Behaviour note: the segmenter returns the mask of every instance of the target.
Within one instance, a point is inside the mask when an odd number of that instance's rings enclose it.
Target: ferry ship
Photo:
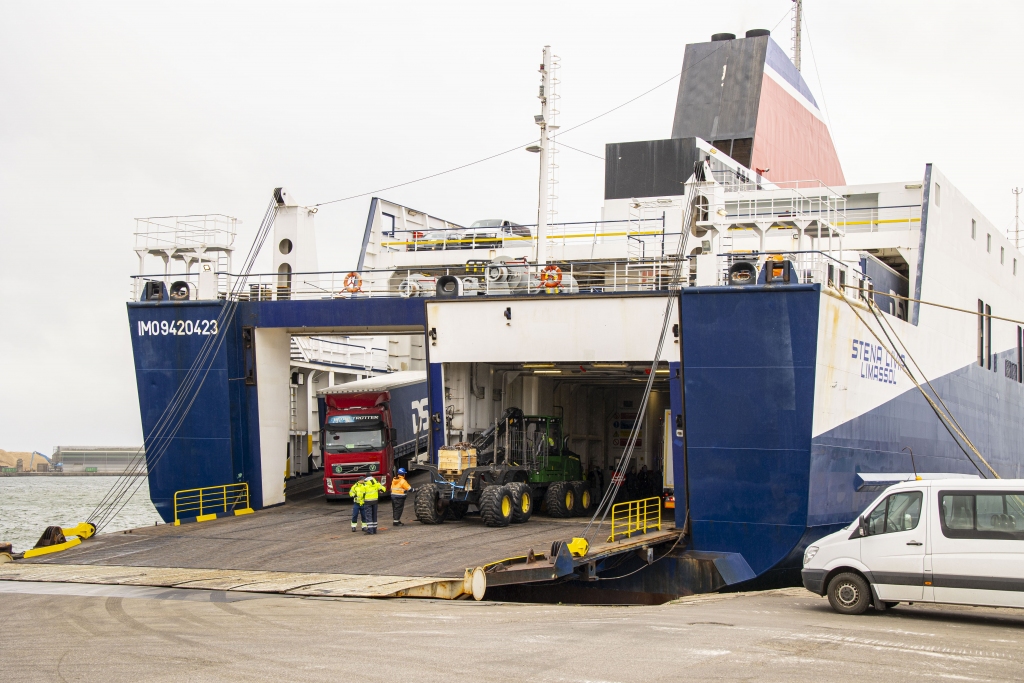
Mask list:
[[[884,486],[916,476],[1021,477],[1022,343],[1024,256],[933,164],[923,164],[919,178],[848,186],[825,119],[802,75],[766,30],[687,45],[670,138],[606,145],[604,202],[599,220],[556,223],[543,201],[535,224],[520,224],[505,216],[450,220],[379,197],[372,198],[355,269],[321,272],[315,244],[314,207],[303,206],[285,190],[276,191],[264,223],[274,271],[260,275],[231,269],[235,219],[207,216],[141,220],[136,247],[140,262],[128,306],[152,500],[165,520],[172,520],[175,491],[245,482],[253,509],[286,503],[283,479],[315,467],[319,440],[315,392],[333,383],[398,370],[427,370],[429,448],[418,457],[435,463],[439,447],[472,440],[509,408],[562,417],[568,447],[607,478],[621,460],[638,419],[632,467],[673,475],[676,525],[687,532],[686,549],[728,558],[728,582],[798,582],[799,559],[807,544],[850,523]],[[541,69],[541,197],[551,188],[550,155],[557,144],[552,73],[557,64],[547,50]],[[653,388],[643,414],[644,389],[653,372]],[[148,272],[153,257],[163,260],[163,272]]]

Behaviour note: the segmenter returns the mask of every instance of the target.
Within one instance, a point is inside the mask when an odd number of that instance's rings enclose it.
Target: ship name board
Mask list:
[[[860,377],[871,380],[893,385],[897,385],[897,375],[900,370],[900,364],[880,345],[863,340],[852,339],[852,353],[851,357],[860,361]],[[905,362],[905,358],[901,357],[901,361]]]

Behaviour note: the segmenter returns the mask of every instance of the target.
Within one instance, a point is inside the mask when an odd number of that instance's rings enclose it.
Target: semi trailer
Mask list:
[[[408,467],[418,454],[427,452],[429,422],[426,377],[426,371],[402,371],[326,388],[318,392],[318,412],[320,423],[320,441],[324,470],[324,492],[327,500],[347,499],[352,483],[371,475],[388,486],[398,467]]]

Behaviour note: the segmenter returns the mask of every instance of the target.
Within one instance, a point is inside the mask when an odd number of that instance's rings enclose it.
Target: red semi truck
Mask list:
[[[362,478],[372,475],[387,487],[398,468],[405,466],[419,454],[428,452],[429,418],[425,371],[402,371],[330,387],[318,392],[320,439],[324,471],[324,493],[328,500],[347,498],[352,484]]]

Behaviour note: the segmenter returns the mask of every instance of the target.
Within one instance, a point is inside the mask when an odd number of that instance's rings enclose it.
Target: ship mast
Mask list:
[[[1022,188],[1013,188],[1012,192],[1015,196],[1015,208],[1014,239],[1015,247],[1019,249],[1020,247],[1020,235],[1019,202],[1020,196],[1023,191]]]
[[[541,77],[538,97],[541,101],[541,114],[535,116],[535,122],[540,126],[540,144],[528,147],[528,151],[539,152],[538,216],[537,221],[537,242],[536,263],[543,266],[547,261],[547,231],[549,212],[553,212],[550,202],[554,198],[555,170],[553,141],[550,136],[551,131],[556,130],[558,126],[555,117],[558,113],[554,106],[557,96],[553,91],[553,71],[557,58],[552,55],[550,46],[545,46],[539,70]]]
[[[793,62],[797,70],[801,71],[801,37],[802,15],[802,0],[793,0],[795,7],[794,6],[792,37]]]

